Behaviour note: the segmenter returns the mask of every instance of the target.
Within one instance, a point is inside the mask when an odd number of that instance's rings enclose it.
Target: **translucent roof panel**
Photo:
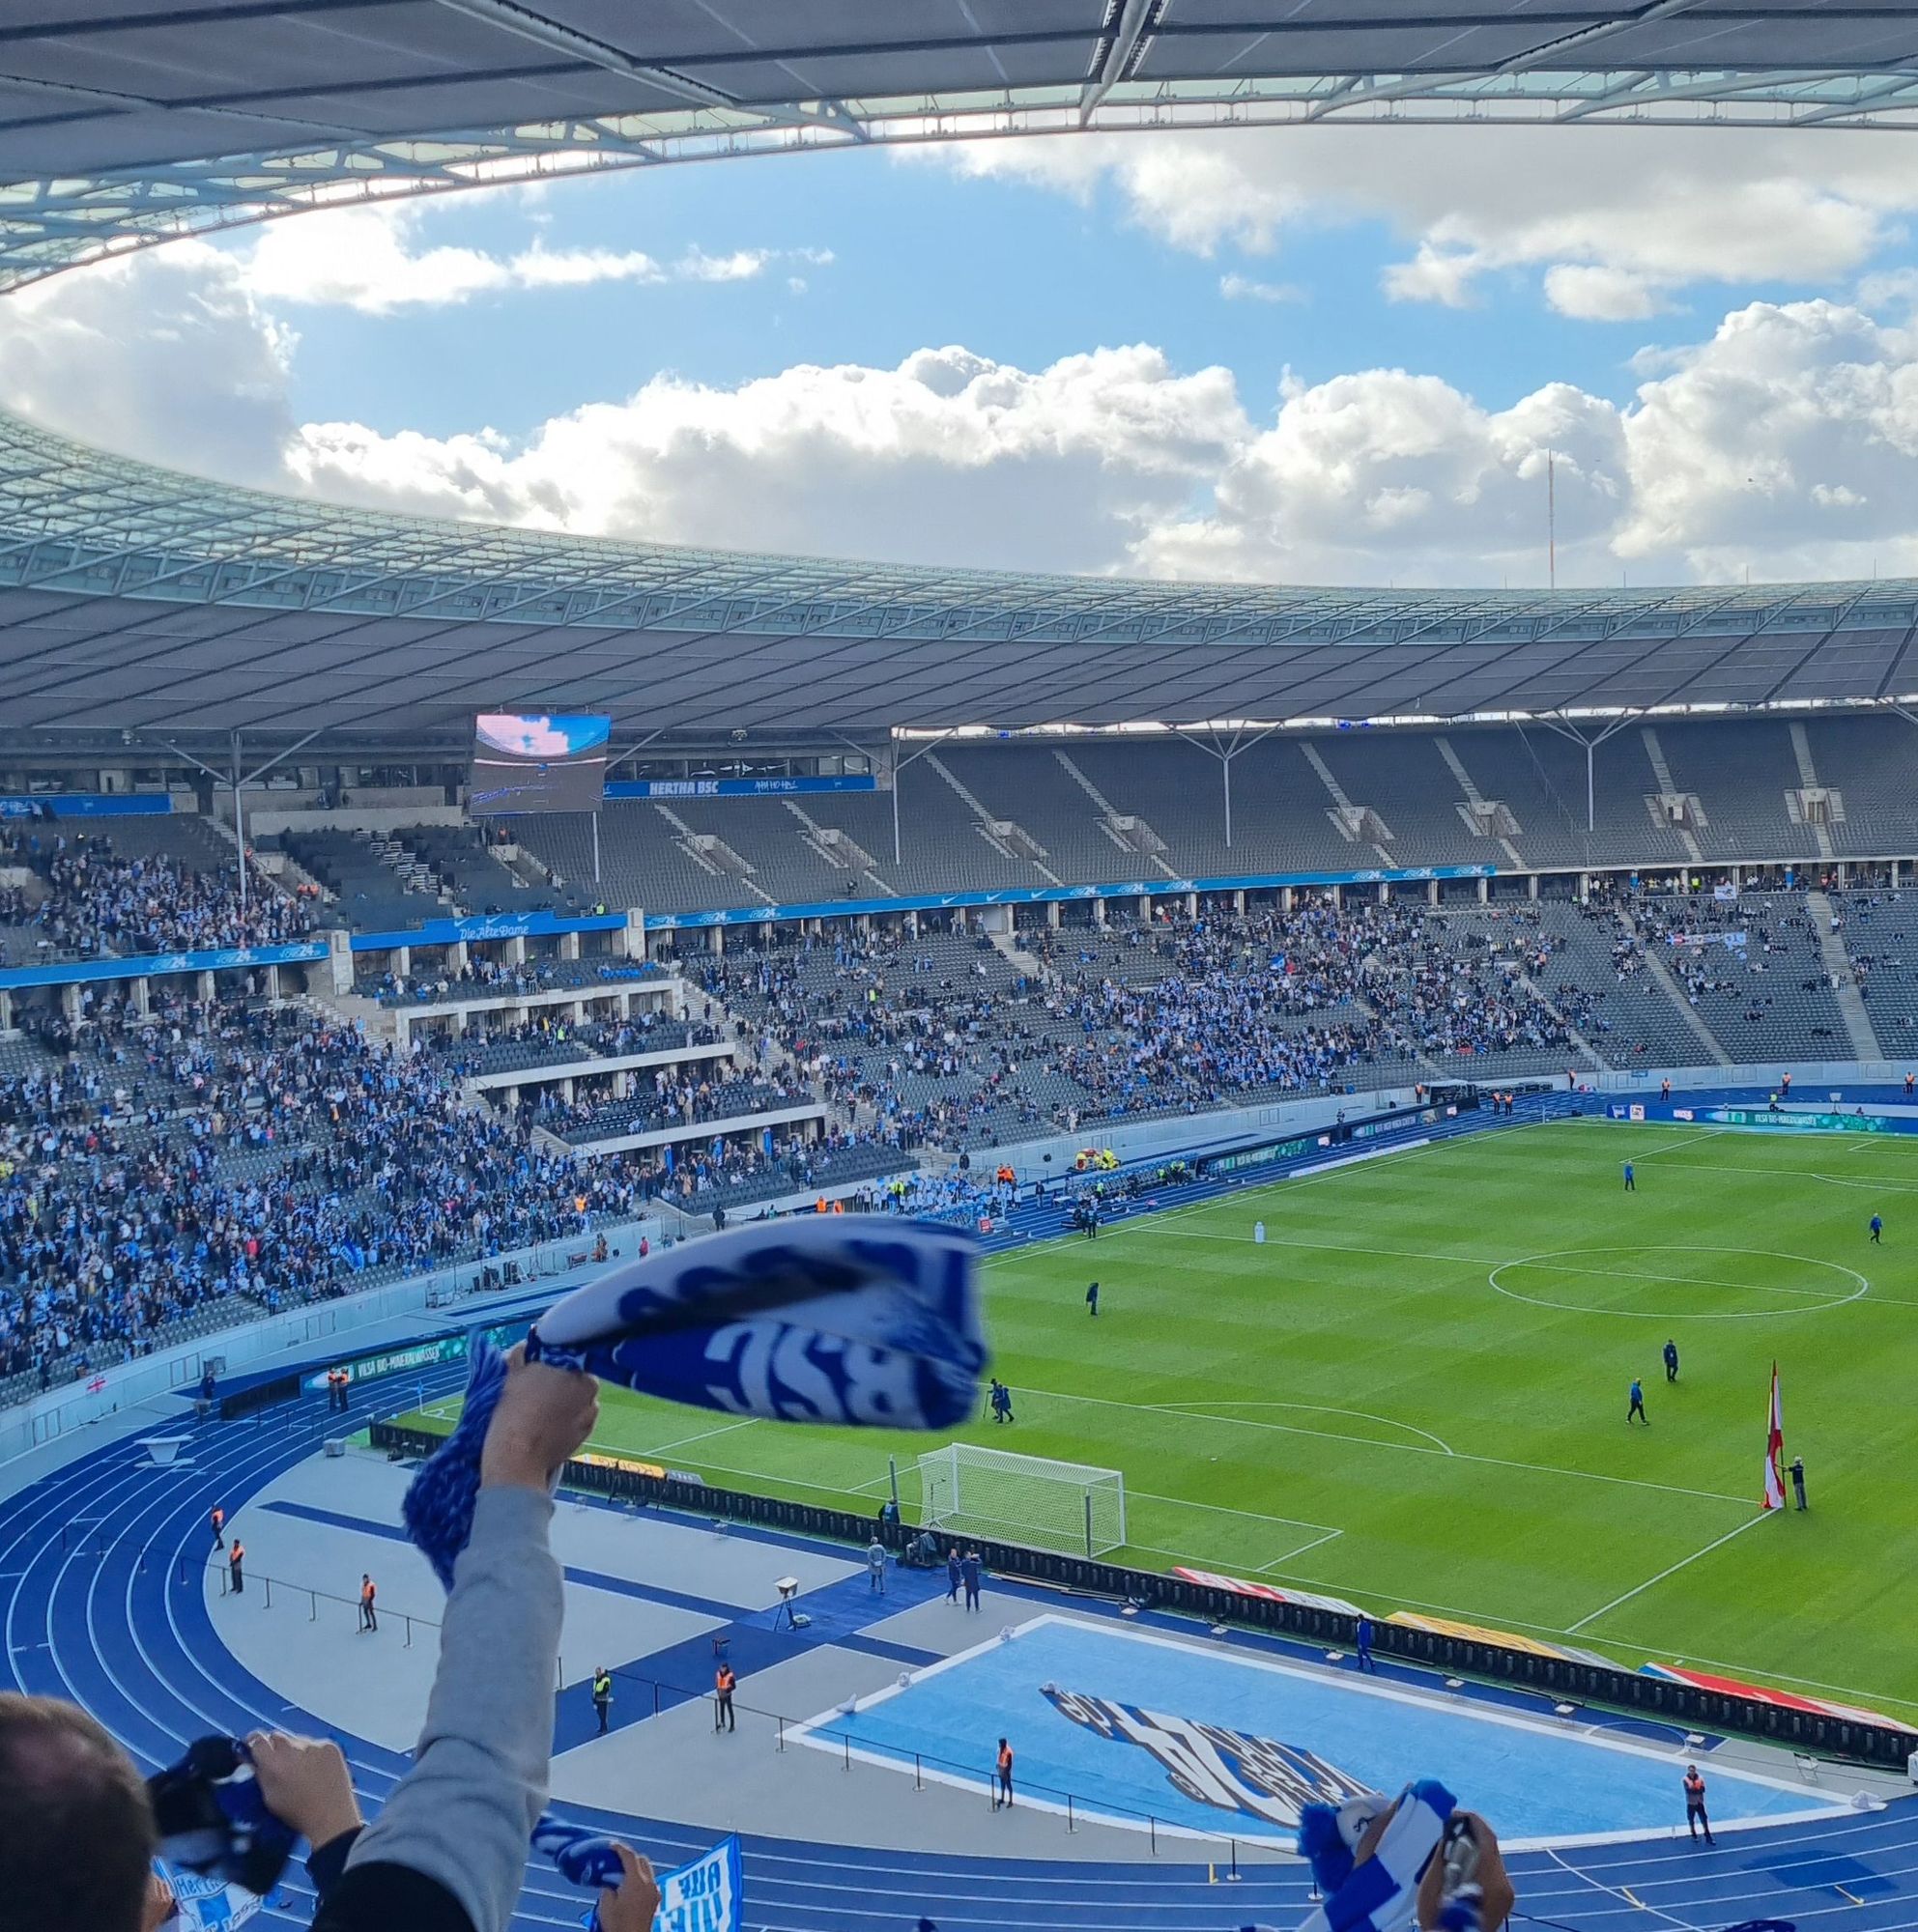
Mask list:
[[[345,509],[222,486],[95,451],[0,416],[0,718],[14,742],[72,731],[128,731],[154,736],[457,735],[478,709],[545,706],[610,711],[624,731],[883,731],[891,728],[1437,716],[1908,696],[1917,689],[1918,582],[1681,587],[1661,590],[1459,592],[1187,584],[932,569],[621,543]]]
[[[0,26],[0,287],[124,247],[345,197],[439,191],[485,181],[838,145],[1346,120],[1505,122],[1612,119],[1715,126],[1908,126],[1918,114],[1918,9],[1901,0],[1675,0],[1630,8],[1590,0],[1489,9],[1482,0],[206,0],[186,8],[160,0],[14,0]]]

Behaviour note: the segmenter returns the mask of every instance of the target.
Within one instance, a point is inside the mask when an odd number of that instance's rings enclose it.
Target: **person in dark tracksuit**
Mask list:
[[[970,1547],[961,1560],[960,1568],[964,1594],[965,1608],[970,1612],[981,1608],[980,1597],[982,1562],[978,1551]]]
[[[1668,1339],[1663,1350],[1663,1360],[1669,1383],[1675,1383],[1678,1378],[1679,1358],[1675,1340]]]
[[[1099,1303],[1100,1284],[1095,1280],[1090,1283],[1086,1292],[1085,1298],[1089,1313],[1095,1319],[1099,1312]]]
[[[1643,1421],[1648,1426],[1648,1416],[1646,1411],[1641,1381],[1635,1377],[1629,1387],[1628,1426],[1634,1418]]]
[[[1373,1626],[1369,1617],[1361,1614],[1357,1622],[1355,1634],[1358,1669],[1376,1674],[1377,1668],[1372,1653]]]
[[[949,1550],[947,1561],[947,1572],[949,1584],[948,1601],[955,1604],[959,1601],[961,1584],[961,1563],[959,1549],[955,1544]]]
[[[1795,1458],[1789,1467],[1795,1493],[1796,1508],[1801,1512],[1808,1508],[1804,1467],[1802,1458]]]
[[[1705,1844],[1709,1847],[1714,1843],[1706,1809],[1705,1795],[1705,1782],[1696,1767],[1696,1763],[1688,1766],[1683,1782],[1688,1829],[1692,1838],[1696,1840],[1702,1826]]]

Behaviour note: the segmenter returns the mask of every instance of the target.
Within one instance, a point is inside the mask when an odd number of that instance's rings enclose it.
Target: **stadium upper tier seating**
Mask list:
[[[399,825],[388,832],[312,828],[269,837],[329,895],[311,917],[364,932],[400,931],[456,915],[637,906],[661,913],[1087,884],[1480,865],[1509,873],[1830,863],[1918,854],[1918,817],[1907,777],[1918,741],[1902,718],[1817,718],[1616,724],[1593,753],[1589,830],[1585,746],[1546,726],[1273,734],[1243,749],[1230,763],[1231,843],[1226,842],[1224,768],[1210,749],[1177,738],[967,741],[908,748],[898,780],[899,855],[894,846],[894,799],[885,792],[609,803],[600,813],[596,881],[592,825],[585,814],[528,815],[511,822],[523,855],[510,860],[476,826]],[[0,888],[0,941],[12,962],[189,938],[193,921],[100,922],[99,899],[51,878],[53,846],[73,832],[55,823],[17,836],[0,858],[35,874],[24,888]],[[305,911],[256,871],[248,922],[239,921],[231,844],[205,818],[181,813],[102,821],[116,862],[160,861],[202,881],[197,895],[235,898],[234,916],[196,922],[201,931],[303,930]]]
[[[899,777],[900,851],[895,858],[892,799],[883,793],[609,803],[600,817],[600,884],[592,885],[591,827],[578,814],[516,820],[518,837],[561,882],[553,892],[664,912],[1075,884],[1477,864],[1508,871],[1776,864],[1905,856],[1918,846],[1918,815],[1904,779],[1918,742],[1902,719],[1831,717],[1807,724],[1783,720],[1625,724],[1594,751],[1589,830],[1585,747],[1547,727],[1275,734],[1242,751],[1231,762],[1232,842],[1227,844],[1221,760],[1200,745],[1171,738],[953,743],[908,752]]]

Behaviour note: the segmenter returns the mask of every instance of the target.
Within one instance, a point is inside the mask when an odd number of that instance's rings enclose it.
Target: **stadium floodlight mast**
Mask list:
[[[245,842],[243,788],[269,774],[325,732],[326,726],[311,729],[249,773],[243,773],[241,730],[233,728],[230,735],[232,763],[228,776],[168,740],[157,740],[177,758],[206,774],[218,784],[230,783],[233,799],[235,839],[238,859],[240,910],[243,916],[246,913],[248,896],[245,857]]]
[[[1232,799],[1231,769],[1234,758],[1262,742],[1280,727],[1275,724],[1255,725],[1241,722],[1232,725],[1232,736],[1229,742],[1221,742],[1221,725],[1208,725],[1211,742],[1187,728],[1177,728],[1174,734],[1217,759],[1221,769],[1223,799],[1223,844],[1229,850],[1232,845]]]

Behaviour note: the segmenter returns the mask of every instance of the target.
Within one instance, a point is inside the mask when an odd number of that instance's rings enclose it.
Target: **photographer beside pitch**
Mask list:
[[[483,1448],[472,1536],[457,1564],[426,1722],[411,1768],[373,1823],[363,1827],[344,1758],[334,1744],[262,1734],[247,1740],[262,1801],[274,1817],[312,1845],[308,1865],[319,1898],[313,1932],[506,1932],[525,1877],[530,1833],[546,1804],[553,1722],[552,1698],[563,1604],[562,1575],[549,1546],[553,1485],[566,1460],[589,1435],[597,1415],[597,1383],[586,1374],[525,1362],[517,1350]],[[0,1694],[0,1932],[156,1932],[173,1908],[150,1875],[157,1838],[147,1790],[128,1756],[91,1717],[57,1700]],[[659,1898],[649,1865],[622,1845],[620,1889],[601,1893],[599,1919],[606,1932],[650,1932]]]

